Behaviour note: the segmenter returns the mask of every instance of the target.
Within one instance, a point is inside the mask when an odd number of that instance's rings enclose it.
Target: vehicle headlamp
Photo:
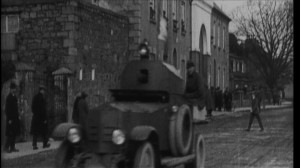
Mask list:
[[[145,55],[147,53],[147,49],[145,48],[141,48],[139,51],[140,55]]]
[[[112,134],[112,139],[113,143],[118,144],[116,145],[120,145],[123,144],[125,141],[125,135],[122,131],[117,129],[118,130],[114,130]]]
[[[172,112],[177,112],[179,108],[179,107],[175,105],[173,106],[172,107]]]
[[[68,133],[68,137],[67,137],[70,142],[72,143],[76,143],[80,141],[81,139],[81,137],[80,132],[78,128],[72,128],[70,129],[69,129]]]

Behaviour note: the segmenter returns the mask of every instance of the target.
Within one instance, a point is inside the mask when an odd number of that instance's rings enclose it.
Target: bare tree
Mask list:
[[[233,12],[233,19],[237,26],[237,32],[234,32],[239,36],[243,36],[247,38],[245,42],[246,54],[250,60],[260,73],[261,77],[266,85],[272,90],[276,88],[281,76],[289,70],[290,63],[293,61],[293,38],[294,34],[293,23],[293,2],[289,0],[281,1],[270,0],[266,1],[249,0],[244,8],[240,8]]]

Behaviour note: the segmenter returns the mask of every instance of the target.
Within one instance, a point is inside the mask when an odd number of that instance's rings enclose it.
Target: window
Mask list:
[[[219,22],[218,31],[218,47],[222,47],[220,46],[221,42],[220,43],[221,40],[221,27]]]
[[[16,34],[19,30],[19,16],[17,15],[1,15],[1,49],[4,50],[12,50],[16,49],[16,41],[15,37]]]
[[[79,80],[82,80],[83,78],[83,70],[84,69],[80,68],[79,73]]]
[[[173,1],[172,6],[172,12],[173,20],[177,20],[177,2],[176,4],[177,0],[173,0],[172,3]]]
[[[173,64],[176,69],[177,69],[178,65],[177,59],[178,61],[176,49],[174,49],[173,52]]]
[[[242,62],[242,73],[244,73],[244,64]]]
[[[236,62],[237,72],[239,72],[239,62],[238,61]]]
[[[91,80],[94,81],[95,79],[95,68],[92,69],[92,73],[91,76],[92,74]]]
[[[168,0],[163,0],[163,16],[166,18],[168,18]]]
[[[218,69],[218,85],[216,86],[220,87],[220,66]]]
[[[178,23],[177,16],[177,2],[176,4],[177,0],[173,0],[172,3],[172,12],[173,26],[173,31],[176,32],[177,32],[178,28],[178,24],[177,26]]]
[[[234,59],[233,64],[233,72],[236,72],[236,61]]]
[[[213,29],[214,37],[214,45],[216,45],[217,36],[215,35],[217,35],[216,30],[216,21],[214,21]]]
[[[223,70],[223,90],[225,90],[225,67]]]
[[[181,1],[181,30],[182,34],[185,34],[186,33],[185,18],[185,2],[183,1]]]
[[[225,51],[225,27],[223,27],[223,39],[222,37],[223,41],[223,48]]]
[[[156,14],[155,9],[155,0],[149,0],[149,7],[150,15],[149,13],[150,19],[150,21],[153,23],[155,23],[155,12]]]

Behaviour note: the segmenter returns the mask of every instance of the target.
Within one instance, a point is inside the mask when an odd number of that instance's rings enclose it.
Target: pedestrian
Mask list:
[[[222,96],[223,98],[222,94],[222,90],[219,88],[221,87],[217,87],[216,94],[216,106],[218,111],[222,111],[222,103],[223,105],[222,98],[223,100]]]
[[[188,99],[192,112],[195,105],[198,109],[200,111],[204,108],[205,104],[205,93],[203,80],[201,76],[195,70],[195,66],[193,62],[192,61],[188,61],[187,64],[187,78],[185,92],[184,96]]]
[[[228,86],[225,90],[224,95],[224,109],[227,111],[231,111],[232,96],[230,90],[229,92]]]
[[[76,123],[80,125],[85,129],[86,127],[86,122],[89,110],[87,102],[86,101],[86,97],[88,96],[84,91],[80,93],[75,100],[74,105],[73,112],[73,116],[72,116],[74,123]]]
[[[24,98],[24,94],[20,94],[18,102],[19,111],[20,121],[20,142],[25,142],[27,139],[26,133],[27,133],[26,119],[25,118],[28,108],[28,104],[26,99]]]
[[[215,105],[216,107],[215,102],[215,88],[212,86],[210,89],[211,92],[212,104],[213,109],[211,110],[215,111]]]
[[[12,152],[18,152],[19,150],[15,148],[15,140],[17,135],[19,135],[20,131],[20,120],[18,110],[18,100],[16,94],[16,89],[17,87],[15,83],[11,83],[10,86],[10,92],[7,97],[6,100],[5,106],[6,122],[6,136],[7,138],[6,143],[4,147],[4,150],[9,153]]]
[[[45,93],[46,89],[45,86],[40,86],[39,89],[39,93],[33,97],[32,103],[32,107],[31,105],[33,115],[32,117],[31,128],[30,132],[33,136],[32,147],[33,145],[33,150],[37,150],[38,149],[37,144],[37,138],[41,136],[43,139],[43,148],[47,148],[51,146],[50,145],[48,142],[48,126],[47,115],[46,102]]]
[[[251,110],[249,123],[248,128],[247,127],[246,131],[250,131],[252,123],[253,123],[254,117],[256,117],[258,121],[260,128],[261,133],[264,129],[261,121],[260,115],[259,115],[261,111],[259,105],[260,107],[260,104],[258,94],[253,91],[252,93],[251,100],[252,108]]]
[[[211,92],[207,85],[205,85],[206,95],[205,93],[206,97],[206,101],[205,101],[206,103],[207,117],[211,118],[212,116],[213,107],[213,103],[212,99]]]

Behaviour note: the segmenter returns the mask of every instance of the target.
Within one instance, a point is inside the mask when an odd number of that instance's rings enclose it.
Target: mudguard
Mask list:
[[[133,128],[130,134],[130,139],[133,140],[140,141],[147,140],[151,133],[154,132],[156,134],[157,134],[156,129],[154,127],[150,126],[138,126],[134,128]]]
[[[77,124],[73,123],[62,123],[58,125],[57,125],[54,130],[52,134],[52,137],[55,139],[64,139],[66,137],[67,133],[70,128],[76,127],[80,129],[81,129],[81,126]]]

